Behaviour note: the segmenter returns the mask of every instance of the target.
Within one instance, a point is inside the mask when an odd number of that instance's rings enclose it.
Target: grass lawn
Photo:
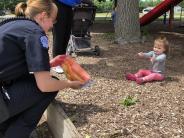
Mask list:
[[[111,12],[108,12],[104,13],[96,13],[95,21],[96,20],[111,20]]]

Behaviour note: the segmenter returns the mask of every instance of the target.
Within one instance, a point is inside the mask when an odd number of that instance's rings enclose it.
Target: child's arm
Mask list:
[[[165,60],[166,60],[166,55],[164,54],[162,54],[158,56],[153,60],[156,61],[161,62]]]
[[[153,51],[149,51],[151,52],[145,53],[142,52],[138,53],[138,56],[146,58],[151,58],[153,55]]]
[[[138,55],[140,57],[144,57],[144,56],[143,52],[139,52]]]

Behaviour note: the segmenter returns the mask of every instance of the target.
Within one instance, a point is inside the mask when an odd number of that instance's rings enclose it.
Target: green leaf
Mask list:
[[[126,98],[121,101],[120,100],[120,104],[124,105],[126,107],[136,104],[137,101],[138,103],[138,100],[130,96],[127,96]]]

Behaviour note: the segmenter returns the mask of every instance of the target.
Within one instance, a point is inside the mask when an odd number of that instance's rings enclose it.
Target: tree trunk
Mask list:
[[[116,41],[120,44],[132,43],[136,42],[140,42],[140,31],[139,14],[139,0],[118,0],[117,4],[116,13],[115,31],[115,37]]]

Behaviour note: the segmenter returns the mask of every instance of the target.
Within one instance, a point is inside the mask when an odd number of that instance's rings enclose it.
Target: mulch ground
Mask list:
[[[112,24],[96,24],[92,29],[92,46],[99,45],[101,50],[101,56],[87,55],[80,54],[82,55],[76,57],[77,62],[88,71],[95,83],[90,88],[78,90],[69,89],[60,91],[56,99],[62,103],[62,107],[73,122],[79,132],[84,138],[88,136],[92,138],[146,138],[180,138],[184,137],[184,59],[184,47],[183,43],[184,33],[184,28],[180,28],[178,23],[173,23],[173,29],[169,29],[167,25],[164,25],[160,22],[155,22],[147,26],[147,27],[149,33],[146,42],[123,45],[119,45],[114,43],[113,33],[107,33],[103,34],[103,32],[112,32]],[[164,81],[160,82],[147,83],[143,85],[137,85],[135,82],[127,81],[124,76],[126,72],[135,72],[141,68],[148,68],[149,62],[145,60],[137,58],[137,53],[142,51],[144,52],[152,50],[154,38],[163,33],[168,39],[170,43],[170,52],[167,59],[166,66],[166,78]],[[121,102],[128,97],[131,97],[136,100],[135,104],[131,106],[126,106]],[[56,74],[60,79],[65,79],[63,74]]]

